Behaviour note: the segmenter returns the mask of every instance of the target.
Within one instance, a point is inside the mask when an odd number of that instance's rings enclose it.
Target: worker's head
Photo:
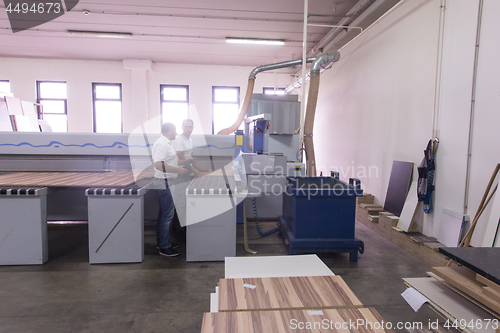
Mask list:
[[[189,138],[189,137],[192,133],[194,128],[194,123],[192,119],[185,119],[182,123],[182,127],[183,133],[185,136]]]
[[[176,132],[176,128],[174,124],[169,122],[165,122],[167,123],[163,123],[161,129],[161,133],[170,140],[174,140],[177,134]]]

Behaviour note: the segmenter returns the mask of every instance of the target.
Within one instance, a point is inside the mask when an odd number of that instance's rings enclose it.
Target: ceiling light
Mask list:
[[[132,33],[117,32],[111,32],[89,31],[68,30],[68,35],[77,36],[88,36],[93,37],[114,38],[130,38],[132,37]]]
[[[285,40],[267,39],[245,38],[243,38],[227,37],[226,40],[227,43],[251,44],[272,45],[285,45]]]

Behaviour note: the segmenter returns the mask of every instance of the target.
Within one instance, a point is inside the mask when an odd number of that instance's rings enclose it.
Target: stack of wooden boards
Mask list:
[[[399,222],[399,217],[390,212],[385,211],[380,205],[374,204],[374,197],[370,194],[366,194],[362,197],[358,198],[358,202],[356,208],[356,220],[407,251],[427,262],[432,266],[443,266],[447,264],[447,258],[438,252],[439,249],[446,246],[439,242],[433,237],[428,237],[414,231],[407,233],[401,231],[397,226]]]
[[[6,96],[4,98],[0,98],[0,131],[6,131],[13,132],[11,131],[27,132],[40,132],[40,127],[38,121],[37,111],[35,109],[34,104],[30,102],[22,101],[18,98]]]
[[[463,266],[457,266],[454,264],[448,267],[433,267],[431,272],[438,277],[446,281],[446,285],[471,301],[500,319],[500,267],[498,264],[500,261],[500,248],[481,248],[457,247],[439,250]]]
[[[374,325],[382,331],[392,332],[392,330],[383,328],[383,320],[375,309],[364,308],[360,301],[340,276],[299,276],[295,277],[273,277],[221,279],[219,283],[219,312],[204,314],[201,333],[215,332],[220,333],[295,332],[325,332],[346,331],[345,325],[354,322]],[[365,326],[359,326],[358,330],[364,330]]]

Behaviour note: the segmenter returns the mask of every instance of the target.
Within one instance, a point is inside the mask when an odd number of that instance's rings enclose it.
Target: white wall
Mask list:
[[[377,202],[383,205],[393,160],[411,161],[417,165],[421,162],[426,143],[432,137],[435,96],[439,102],[436,128],[440,141],[436,164],[435,213],[425,217],[419,228],[426,235],[437,236],[441,214],[444,208],[463,213],[474,56],[474,48],[479,0],[461,1],[447,1],[445,9],[442,70],[440,85],[440,94],[436,94],[436,82],[440,9],[441,0],[404,0],[383,18],[342,49],[340,61],[322,74],[314,134],[318,168],[327,173],[336,167],[344,180],[355,175],[361,179],[366,191],[375,195]],[[493,169],[500,160],[498,124],[500,120],[500,83],[498,79],[500,47],[495,37],[500,28],[500,22],[496,18],[500,12],[500,3],[495,0],[485,0],[479,58],[473,140],[468,214],[474,216]],[[471,245],[490,245],[498,220],[488,223],[488,210],[478,225]]]
[[[83,61],[34,59],[0,58],[0,79],[10,81],[11,91],[15,96],[27,101],[36,101],[36,81],[66,81],[68,92],[68,127],[70,132],[93,132],[92,93],[92,82],[122,83],[123,116],[124,132],[129,132],[141,125],[141,121],[152,119],[160,115],[160,84],[176,84],[189,85],[190,95],[190,104],[194,105],[199,115],[199,120],[195,124],[195,133],[211,133],[212,111],[212,86],[240,86],[241,103],[246,91],[248,75],[253,68],[249,67],[197,65],[187,65],[156,63],[152,64],[152,70],[146,72],[148,99],[145,103],[148,115],[141,117],[133,113],[131,96],[133,86],[131,70],[124,69],[123,61]],[[276,84],[283,87],[289,84],[292,80],[289,75],[265,72],[258,75],[255,84],[254,93],[262,93],[262,87],[272,87]],[[155,132],[159,131],[160,125],[159,120],[156,128],[148,129]]]

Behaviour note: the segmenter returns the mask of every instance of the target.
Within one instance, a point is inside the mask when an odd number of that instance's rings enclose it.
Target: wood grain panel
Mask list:
[[[497,302],[484,294],[482,290],[483,285],[475,280],[475,273],[464,267],[453,267],[433,267],[432,272],[443,279],[450,284],[489,308],[494,311],[500,314],[500,303]]]
[[[0,186],[7,187],[11,186],[34,187],[38,186],[51,187],[125,187],[134,184],[135,180],[132,172],[126,171],[115,171],[111,172],[94,173],[82,172],[23,172],[0,175]]]
[[[237,311],[282,309],[280,310],[307,309],[348,308],[364,307],[358,299],[340,276],[309,276],[307,277],[250,278],[238,279],[221,279],[219,282],[219,311]],[[255,285],[255,289],[247,288],[243,286],[244,284]]]
[[[500,304],[500,293],[489,287],[483,287],[482,290],[483,294],[496,302]]]
[[[500,293],[500,285],[497,284],[483,276],[479,274],[476,274],[476,280],[481,283],[493,289],[499,293]]]
[[[322,310],[323,314],[317,315],[310,314],[305,310],[277,311],[256,311],[234,312],[204,313],[201,333],[256,333],[267,332],[278,333],[295,332],[308,333],[331,332],[394,332],[389,329],[384,329],[385,324],[382,324],[382,318],[375,309],[365,308],[359,309],[334,309]],[[351,323],[357,322],[361,324],[355,329],[345,329]]]

